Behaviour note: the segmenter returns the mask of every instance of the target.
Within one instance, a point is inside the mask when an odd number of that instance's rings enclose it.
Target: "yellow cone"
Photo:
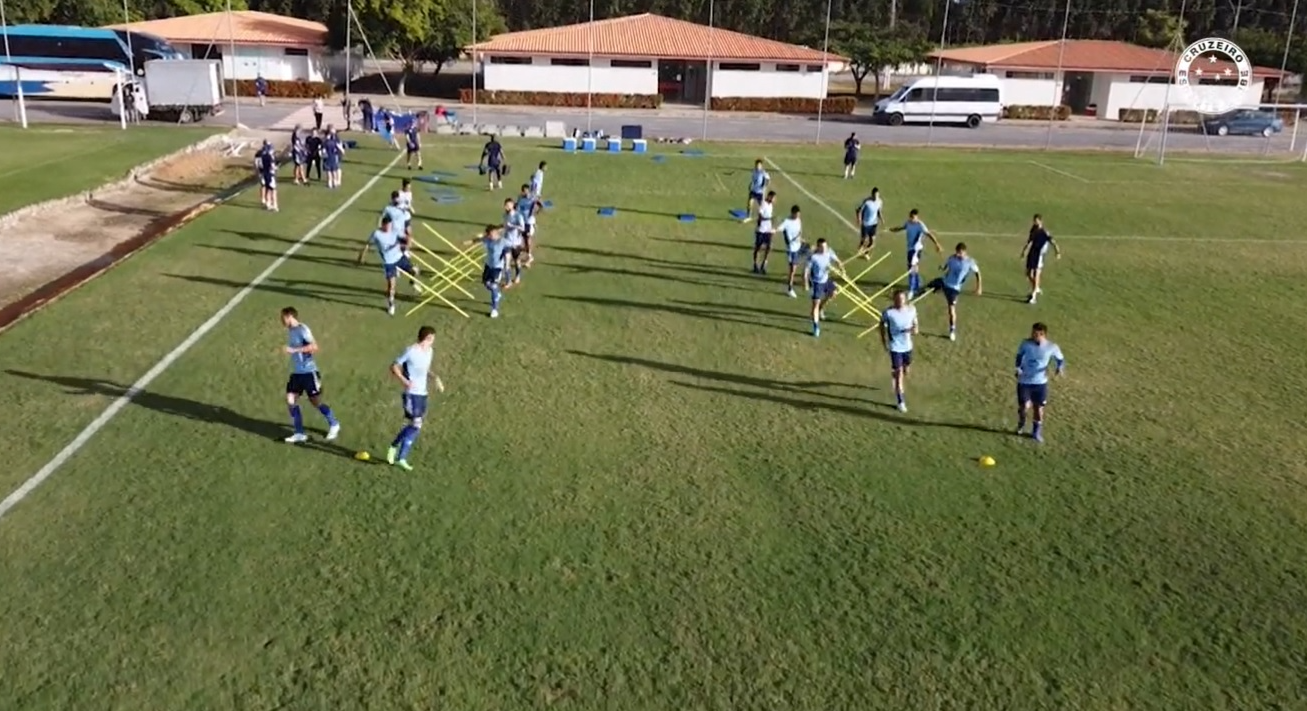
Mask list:
[[[355,459],[359,461],[370,461],[370,456],[369,452],[365,451],[360,451],[355,454]]]
[[[995,466],[996,462],[994,458],[988,455],[980,457],[979,462],[981,466],[986,467],[991,467]]]

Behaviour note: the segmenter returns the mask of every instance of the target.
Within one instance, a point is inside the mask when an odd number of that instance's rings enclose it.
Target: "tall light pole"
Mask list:
[[[1063,71],[1063,63],[1068,33],[1071,4],[1071,0],[1067,0],[1064,12],[1064,20],[1059,48],[1057,69],[1054,75],[1054,98],[1048,126],[1045,149],[1051,148],[1052,137],[1058,110],[1066,91],[1066,81]]]
[[[822,93],[819,101],[815,142],[820,144],[823,115],[824,111],[824,103],[828,95],[829,85],[829,53],[830,31],[832,8],[832,0],[828,0],[826,10],[824,38],[822,50],[823,55],[822,68]]]
[[[704,88],[705,94],[703,112],[702,139],[707,141],[708,133],[709,117],[712,86],[712,82],[714,74],[713,62],[714,40],[714,0],[709,0],[709,11],[708,56],[705,66]]]
[[[588,48],[587,73],[587,135],[592,131],[593,115],[593,77],[595,9],[594,0],[590,0],[589,7]]]
[[[933,134],[934,122],[937,106],[938,78],[942,72],[942,64],[943,60],[942,56],[937,59],[936,76],[936,86],[930,89],[931,93],[931,101],[932,105],[927,138],[927,145],[931,144]],[[947,28],[951,6],[959,0],[944,0],[945,6],[945,10],[941,32],[940,45],[941,52],[945,47],[947,39]]]
[[[28,128],[28,123],[23,93],[20,68],[12,63],[12,58],[5,14],[4,0],[0,0],[0,31],[3,35],[3,40],[6,64],[13,71],[16,88],[16,108],[21,128]]]

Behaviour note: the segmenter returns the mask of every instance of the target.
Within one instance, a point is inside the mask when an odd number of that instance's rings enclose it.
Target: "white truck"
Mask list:
[[[220,60],[192,59],[149,60],[145,65],[142,79],[134,84],[128,94],[128,108],[141,118],[171,122],[190,123],[221,112],[224,95]],[[115,92],[113,106],[115,116],[122,112],[121,92]]]

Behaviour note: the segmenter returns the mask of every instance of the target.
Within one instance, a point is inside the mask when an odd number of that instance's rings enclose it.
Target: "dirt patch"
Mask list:
[[[199,212],[222,192],[249,175],[254,145],[266,136],[252,134],[229,137],[237,143],[249,143],[240,153],[231,156],[227,140],[215,142],[207,148],[176,154],[117,184],[81,196],[55,201],[4,219],[0,244],[0,330],[13,320],[92,277]]]

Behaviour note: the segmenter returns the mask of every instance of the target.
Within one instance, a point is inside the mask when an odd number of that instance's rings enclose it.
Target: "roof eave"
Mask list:
[[[824,59],[816,56],[807,58],[752,56],[726,56],[718,54],[711,56],[680,56],[637,54],[610,52],[596,52],[592,56],[609,58],[657,60],[714,61],[791,63],[819,63],[824,61],[828,64],[848,63],[848,58],[827,54]],[[478,45],[465,48],[464,52],[503,56],[526,57],[586,57],[592,55],[587,49],[566,52],[550,51],[512,50],[500,49]]]

